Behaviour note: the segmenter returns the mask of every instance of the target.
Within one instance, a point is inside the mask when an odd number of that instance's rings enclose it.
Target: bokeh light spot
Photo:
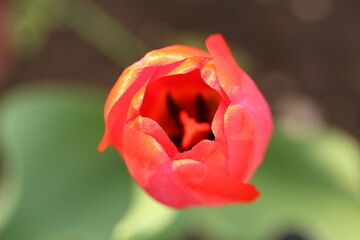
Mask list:
[[[327,17],[331,14],[333,7],[331,0],[290,0],[290,8],[293,14],[299,19],[306,22],[318,22],[325,19]]]

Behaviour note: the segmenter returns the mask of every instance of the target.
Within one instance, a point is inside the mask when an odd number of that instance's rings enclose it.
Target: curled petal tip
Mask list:
[[[220,34],[213,34],[208,37],[205,43],[208,49],[214,58],[217,58],[216,62],[217,61],[222,60],[220,61],[224,64],[236,64],[234,61],[232,54],[224,37]],[[230,61],[226,63],[222,61]],[[219,57],[224,58],[222,59],[218,59]]]
[[[256,201],[258,197],[260,197],[261,194],[253,184],[251,184],[247,183],[248,187],[249,185],[248,192],[248,196],[247,200],[245,197],[244,202],[246,203],[250,203]]]
[[[108,142],[107,138],[108,137],[104,136],[99,144],[97,148],[98,151],[101,152],[105,151],[108,145],[109,145]]]
[[[216,34],[212,34],[206,39],[206,43],[208,41],[219,39],[224,39],[222,34],[218,33],[214,33]]]
[[[219,45],[227,46],[226,42],[222,34],[216,33],[211,35],[207,38],[205,43],[208,48],[209,48],[209,46],[217,45],[221,44]]]

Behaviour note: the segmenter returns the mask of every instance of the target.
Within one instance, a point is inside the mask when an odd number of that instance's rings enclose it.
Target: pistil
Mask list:
[[[195,118],[190,117],[186,111],[182,110],[179,114],[179,118],[180,122],[183,127],[183,137],[181,143],[181,148],[184,149],[188,149],[190,148],[198,142],[203,139],[206,139],[209,134],[211,130],[211,125],[207,122],[197,122]]]

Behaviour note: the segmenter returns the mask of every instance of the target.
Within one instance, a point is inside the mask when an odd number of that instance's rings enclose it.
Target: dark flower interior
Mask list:
[[[211,129],[212,120],[220,102],[220,97],[218,93],[207,85],[201,77],[199,70],[195,70],[188,73],[166,76],[152,82],[147,86],[143,102],[140,111],[141,115],[155,120],[164,130],[181,153],[182,152],[190,149],[199,142],[204,139],[214,140],[214,135]]]

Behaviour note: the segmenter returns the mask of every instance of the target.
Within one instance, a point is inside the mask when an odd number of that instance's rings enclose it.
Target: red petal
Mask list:
[[[173,168],[176,175],[191,189],[195,190],[197,193],[199,198],[204,205],[220,205],[235,202],[250,202],[255,200],[259,195],[259,193],[253,185],[251,184],[241,182],[219,171],[212,169],[206,164],[189,159],[181,159],[183,160],[178,160],[173,163]]]
[[[226,105],[224,101],[221,101],[217,110],[214,116],[212,124],[212,130],[214,134],[216,141],[221,144],[224,148],[227,148],[226,137],[225,138],[224,127],[224,116],[228,105]]]
[[[126,139],[123,143],[122,155],[131,174],[136,180],[142,186],[146,185],[153,172],[162,165],[167,162],[171,161],[169,157],[166,153],[161,145],[152,137],[127,125],[125,125],[123,129]],[[118,146],[115,146],[118,151],[119,151]]]
[[[220,84],[216,75],[214,61],[212,60],[208,61],[207,61],[204,66],[201,70],[201,74],[202,78],[205,83],[216,91],[221,97],[225,104],[226,103],[228,105],[230,103],[228,95],[225,93]]]
[[[160,127],[158,123],[151,119],[140,116],[139,116],[132,122],[131,127],[150,136],[160,144],[171,159],[175,154],[177,154],[178,152],[174,144],[169,138],[165,131]]]
[[[265,102],[256,94],[243,95],[243,99],[239,99],[239,104],[237,103],[229,106],[224,116],[224,132],[228,148],[229,156],[229,169],[230,175],[242,180],[247,181],[262,161],[264,155],[269,141],[272,130],[272,122],[269,108]]]
[[[152,137],[142,132],[125,125],[124,129],[124,133],[127,137],[123,144],[122,155],[128,168],[130,173],[137,183],[152,196],[159,201],[175,208],[179,208],[199,204],[199,200],[195,197],[194,192],[190,189],[185,188],[183,183],[175,176],[172,167],[173,160],[172,162],[161,145]]]
[[[206,45],[209,51],[213,58],[215,65],[216,74],[219,82],[221,86],[227,94],[231,97],[232,93],[237,91],[244,83],[243,79],[246,74],[237,64],[230,51],[222,35],[218,34],[214,34],[209,37],[206,41]]]
[[[106,127],[104,136],[99,146],[100,151],[104,150],[108,144],[116,144],[120,149],[122,144],[122,139],[123,127],[127,120],[127,115],[129,107],[131,100],[136,93],[140,90],[142,86],[146,85],[151,79],[156,79],[167,74],[177,67],[187,59],[183,59],[183,60],[159,67],[155,66],[146,67],[141,70],[137,69],[136,73],[130,74],[131,78],[126,76],[125,76],[123,80],[120,76],[121,85],[117,84],[112,90],[106,102],[105,107],[105,117]],[[113,126],[116,124],[116,127]],[[122,76],[125,74],[124,72]]]
[[[219,33],[211,36],[207,39],[206,44],[214,60],[217,78],[221,86],[230,98],[230,105],[225,115],[224,124],[224,134],[228,148],[229,158],[229,164],[228,166],[230,175],[243,181],[247,181],[261,162],[272,131],[272,121],[269,107],[262,95],[251,78],[238,66],[231,53],[223,37]]]
[[[226,161],[227,159],[224,152],[225,152],[221,145],[216,141],[204,140],[202,140],[190,150],[178,154],[172,159],[174,160],[187,159],[194,159],[194,160],[202,162],[206,164],[212,168],[218,169],[220,171],[224,171],[222,172],[227,173],[228,169],[227,168],[227,163]]]
[[[228,168],[230,175],[238,179],[245,181],[251,176],[253,172],[259,164],[262,159],[263,154],[265,149],[259,149],[259,145],[257,135],[256,137],[254,127],[251,121],[244,111],[240,106],[236,105],[231,105],[227,110],[224,117],[225,118],[224,125],[224,132],[226,137],[229,157],[228,162]]]

